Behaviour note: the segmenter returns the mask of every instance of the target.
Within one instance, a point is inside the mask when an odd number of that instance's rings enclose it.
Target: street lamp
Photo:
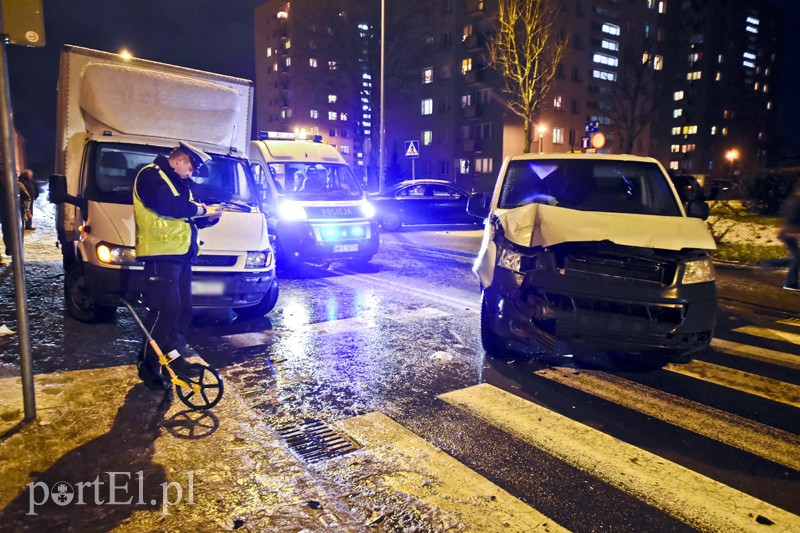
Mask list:
[[[730,179],[733,180],[734,176],[734,167],[736,159],[739,157],[739,152],[735,149],[728,150],[725,155],[725,158],[729,160],[730,164]]]
[[[539,125],[537,129],[538,129],[539,135],[539,154],[543,154],[543,136],[546,130],[547,129],[545,125]]]

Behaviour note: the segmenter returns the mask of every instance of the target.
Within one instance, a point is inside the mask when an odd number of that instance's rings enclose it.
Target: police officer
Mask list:
[[[171,367],[179,373],[186,370],[187,364],[181,355],[186,346],[185,334],[191,322],[191,264],[198,251],[198,227],[205,227],[217,221],[221,214],[221,206],[207,205],[193,201],[190,176],[211,159],[209,155],[189,143],[181,142],[167,157],[159,155],[153,163],[142,168],[136,177],[133,192],[137,258],[144,262],[144,302],[149,310],[144,322],[154,340],[171,361]],[[170,383],[160,366],[157,356],[145,339],[139,358],[138,375],[150,389],[167,389]]]

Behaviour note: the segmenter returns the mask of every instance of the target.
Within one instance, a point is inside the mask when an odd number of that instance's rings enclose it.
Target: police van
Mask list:
[[[373,208],[367,200],[364,191],[343,158],[333,146],[322,144],[320,135],[308,140],[294,134],[278,132],[259,132],[259,139],[250,143],[251,168],[262,190],[262,206],[267,215],[268,226],[276,256],[276,266],[284,272],[299,262],[322,263],[343,260],[365,264],[375,255],[379,246],[379,236]]]

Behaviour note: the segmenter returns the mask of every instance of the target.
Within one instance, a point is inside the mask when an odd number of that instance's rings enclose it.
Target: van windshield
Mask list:
[[[171,148],[132,145],[112,143],[98,143],[88,180],[87,193],[88,199],[102,202],[126,204],[132,204],[132,192],[134,181],[140,169],[153,162],[158,154],[168,156]],[[231,202],[252,206],[258,206],[253,179],[246,161],[236,158],[212,154],[212,160],[200,169],[193,178],[192,193],[196,200],[209,203]]]
[[[362,190],[356,179],[347,165],[331,163],[269,163],[267,167],[278,194],[297,200],[335,200],[358,199],[363,196]]]
[[[541,203],[585,211],[658,215],[667,216],[681,216],[680,208],[665,175],[655,163],[613,160],[569,159],[510,160],[497,207],[508,209],[534,203]]]

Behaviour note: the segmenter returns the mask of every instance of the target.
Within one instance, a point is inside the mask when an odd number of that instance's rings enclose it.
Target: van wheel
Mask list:
[[[105,322],[111,320],[116,310],[116,307],[106,306],[97,304],[90,294],[87,283],[84,269],[78,266],[74,266],[67,271],[64,284],[64,294],[66,307],[69,314],[78,321],[88,323],[92,323]]]
[[[382,217],[381,224],[382,228],[386,231],[392,232],[398,230],[402,225],[402,221],[398,213],[391,212],[386,214]]]
[[[244,318],[259,318],[264,316],[268,313],[273,310],[277,302],[279,294],[279,289],[277,281],[273,281],[273,283],[261,301],[255,306],[234,309],[239,317]]]
[[[498,357],[502,357],[505,344],[499,335],[496,334],[491,328],[491,322],[489,314],[489,304],[484,291],[481,301],[480,329],[481,341],[483,348],[488,355]]]
[[[276,271],[280,271],[281,273],[285,273],[297,263],[297,259],[285,252],[284,251],[279,240],[276,240],[274,245],[275,261]]]

